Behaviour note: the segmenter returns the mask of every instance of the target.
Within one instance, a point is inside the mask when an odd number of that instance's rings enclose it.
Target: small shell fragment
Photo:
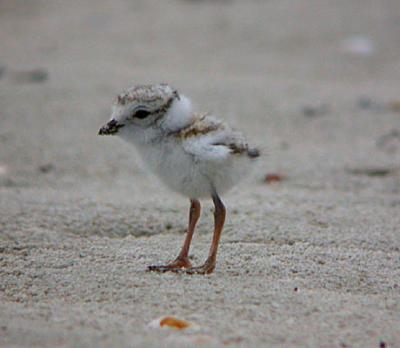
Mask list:
[[[264,179],[267,184],[275,183],[283,181],[285,179],[284,175],[277,173],[269,173],[267,174],[266,174]]]
[[[183,319],[180,319],[176,317],[170,316],[166,316],[154,320],[147,325],[152,328],[168,328],[178,330],[182,330],[194,327],[195,326],[194,324]]]
[[[176,329],[185,329],[191,326],[192,325],[188,322],[182,319],[177,318],[169,316],[162,318],[160,322],[160,327],[165,327],[163,326],[170,327]]]

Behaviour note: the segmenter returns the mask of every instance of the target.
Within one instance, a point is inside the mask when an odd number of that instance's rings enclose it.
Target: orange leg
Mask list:
[[[178,270],[184,268],[188,268],[192,267],[191,263],[188,256],[191,242],[195,228],[200,216],[201,211],[201,207],[200,202],[196,199],[191,199],[191,204],[189,218],[189,222],[185,240],[181,250],[177,258],[172,262],[168,264],[164,265],[153,265],[148,267],[148,271],[168,272],[166,271]]]
[[[209,274],[213,272],[215,268],[216,264],[217,252],[219,243],[225,220],[226,214],[226,210],[224,204],[216,193],[213,197],[214,207],[215,205],[214,218],[214,231],[213,238],[208,257],[205,262],[202,266],[189,268],[182,270],[184,273],[193,274]]]

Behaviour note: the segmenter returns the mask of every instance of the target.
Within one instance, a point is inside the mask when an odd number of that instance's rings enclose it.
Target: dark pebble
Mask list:
[[[24,83],[41,83],[45,82],[48,78],[48,72],[42,69],[32,69],[34,70],[16,72],[18,73],[15,74],[15,79],[17,82]]]
[[[310,118],[322,116],[328,113],[329,111],[329,106],[326,104],[323,104],[319,105],[311,106],[313,105],[307,105],[302,108],[302,112],[306,117],[310,117]]]
[[[44,164],[39,166],[38,168],[41,173],[48,173],[54,170],[55,169],[53,164],[49,163],[48,164]]]
[[[383,177],[387,176],[396,172],[396,169],[392,168],[376,167],[368,167],[364,168],[358,168],[350,169],[347,171],[351,174],[356,175],[363,175],[371,177]]]

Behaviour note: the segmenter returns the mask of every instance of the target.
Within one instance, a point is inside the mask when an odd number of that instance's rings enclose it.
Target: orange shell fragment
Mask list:
[[[160,327],[168,327],[179,330],[185,329],[191,326],[191,323],[181,319],[179,319],[175,317],[170,316],[166,316],[160,320]]]

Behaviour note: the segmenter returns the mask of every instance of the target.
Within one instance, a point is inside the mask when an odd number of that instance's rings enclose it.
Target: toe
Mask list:
[[[164,265],[152,265],[148,266],[147,270],[151,272],[166,272],[170,270],[171,269]]]
[[[189,268],[182,271],[188,274],[194,275],[195,274],[203,275],[210,274],[214,271],[214,266],[208,265],[204,265],[202,266]]]
[[[177,258],[174,262],[164,265],[154,265],[148,266],[147,270],[149,271],[160,272],[177,271],[181,270],[185,268],[191,268],[192,266],[189,260],[187,259],[181,259]]]

